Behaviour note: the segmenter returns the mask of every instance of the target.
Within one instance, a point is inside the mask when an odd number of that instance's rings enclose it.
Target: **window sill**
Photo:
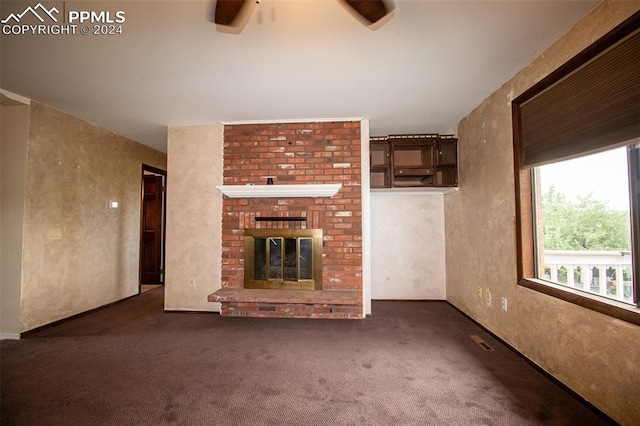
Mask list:
[[[548,295],[601,313],[623,321],[631,323],[640,326],[640,309],[636,307],[619,302],[583,292],[535,278],[524,278],[518,283],[522,286]]]

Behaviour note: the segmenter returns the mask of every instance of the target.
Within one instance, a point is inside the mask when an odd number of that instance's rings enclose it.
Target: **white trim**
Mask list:
[[[408,187],[406,188],[372,188],[370,192],[375,193],[389,195],[444,195],[456,192],[458,192],[458,187]]]
[[[0,333],[0,340],[20,340],[20,334],[18,333]]]
[[[225,125],[236,125],[259,124],[278,124],[282,123],[287,124],[295,123],[330,122],[344,122],[361,121],[364,119],[361,117],[343,117],[341,118],[325,118],[303,119],[280,119],[258,120],[249,120],[227,121],[220,121],[220,124]]]
[[[333,197],[340,189],[343,184],[293,184],[289,185],[220,185],[215,187],[225,195],[231,198],[276,198],[299,197]]]
[[[0,89],[0,93],[8,98],[12,100],[26,105],[30,105],[31,101],[31,99],[25,97],[3,89]]]
[[[370,152],[369,143],[370,137],[369,124],[369,120],[361,120],[361,168],[362,212],[362,267],[363,303],[363,317],[372,314],[371,302],[372,298],[371,249],[371,205],[370,182]]]

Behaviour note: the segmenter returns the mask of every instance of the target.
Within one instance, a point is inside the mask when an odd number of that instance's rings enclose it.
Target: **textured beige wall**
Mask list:
[[[623,424],[640,424],[640,405],[636,402],[640,385],[640,327],[635,326],[519,286],[516,281],[515,201],[510,101],[640,8],[640,2],[616,2],[606,1],[459,123],[458,132],[460,143],[460,191],[445,198],[447,273],[447,300],[511,344],[528,357],[606,413]],[[477,297],[476,286],[481,286],[492,295],[490,303]],[[501,297],[508,297],[508,313],[500,310]]]
[[[1,147],[0,186],[0,247],[0,338],[18,338],[20,331],[20,297],[23,229],[27,148],[29,128],[29,106],[10,106],[0,105],[0,143]]]
[[[445,253],[443,194],[409,194],[394,192],[372,192],[371,197],[372,299],[421,299],[442,300],[446,298]],[[402,214],[398,215],[398,206],[402,206]]]
[[[139,283],[139,251],[141,179],[141,163],[166,169],[166,155],[130,140],[44,105],[32,102],[26,179],[21,307],[21,332],[136,294]],[[109,209],[110,200],[119,201],[119,209]]]
[[[222,184],[223,170],[223,125],[197,126],[172,127],[168,128],[168,158],[166,260],[165,310],[220,311],[219,303],[209,303],[206,296],[221,288],[221,273],[222,195],[215,187]]]

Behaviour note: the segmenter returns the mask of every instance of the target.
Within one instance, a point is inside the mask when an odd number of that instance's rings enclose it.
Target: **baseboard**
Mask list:
[[[77,318],[88,315],[97,311],[99,311],[123,302],[134,297],[141,295],[143,293],[136,293],[136,294],[129,296],[119,300],[114,301],[104,305],[97,307],[54,321],[23,332],[22,331],[21,336],[26,337],[30,335],[46,329]]]
[[[530,365],[563,390],[585,406],[607,423],[611,425],[615,425],[619,426],[620,424],[567,385],[534,361],[529,358],[509,343],[481,324],[472,317],[448,301],[445,302],[448,304],[490,335],[524,360]]]
[[[444,302],[449,303],[444,299],[389,299],[382,298],[378,299],[372,299],[372,302],[408,302],[406,303],[415,302]]]
[[[20,336],[21,337],[19,333],[0,333],[0,340],[20,340]]]
[[[164,313],[173,314],[171,313],[180,314],[217,314],[221,313],[219,311],[199,310],[190,310],[168,309],[164,309],[163,311]]]

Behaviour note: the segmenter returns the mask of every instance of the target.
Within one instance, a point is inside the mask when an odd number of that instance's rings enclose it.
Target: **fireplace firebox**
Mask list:
[[[322,229],[245,229],[244,239],[245,245],[244,288],[255,289],[317,290],[322,290]]]

